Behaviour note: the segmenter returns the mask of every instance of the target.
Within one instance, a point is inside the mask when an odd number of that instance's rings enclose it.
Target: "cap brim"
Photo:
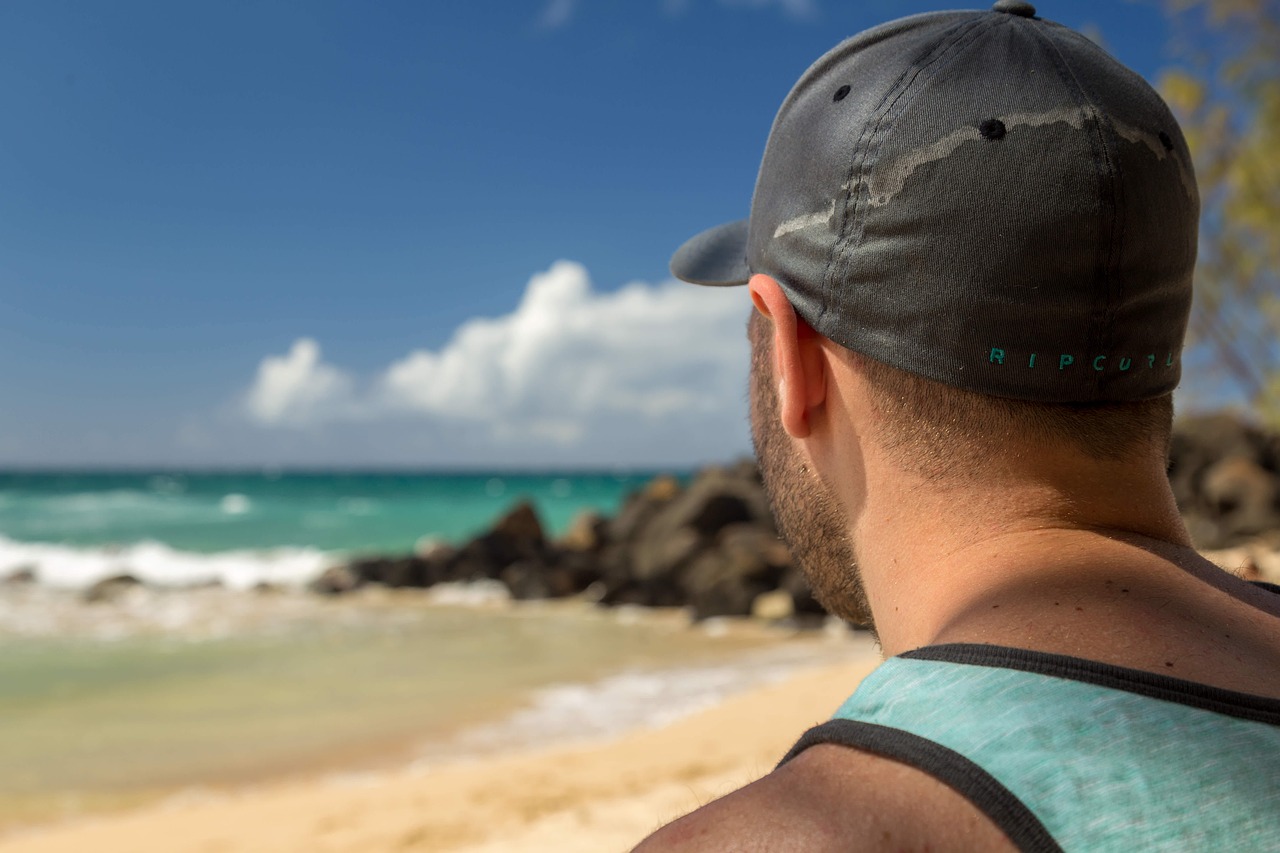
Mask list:
[[[678,278],[689,283],[711,286],[730,286],[746,284],[752,274],[747,264],[748,220],[740,220],[715,227],[696,235],[681,246],[672,257],[670,264],[671,272]]]

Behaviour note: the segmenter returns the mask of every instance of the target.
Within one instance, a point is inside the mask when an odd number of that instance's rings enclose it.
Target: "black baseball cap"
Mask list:
[[[895,20],[848,39],[823,56],[804,74],[783,102],[769,136],[748,219],[723,225],[689,239],[672,258],[671,271],[682,280],[705,285],[740,285],[757,272],[776,278],[801,317],[829,339],[883,363],[960,388],[1024,400],[1081,403],[1146,399],[1172,391],[1179,379],[1197,244],[1199,198],[1188,148],[1172,113],[1151,86],[1082,34],[1036,16],[1035,8],[1020,0],[1001,0],[989,11],[942,11]]]

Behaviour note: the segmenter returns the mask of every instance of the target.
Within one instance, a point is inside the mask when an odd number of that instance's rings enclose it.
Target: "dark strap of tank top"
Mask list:
[[[998,826],[1019,850],[1037,853],[1062,853],[1062,849],[1034,813],[1011,791],[980,766],[959,753],[933,741],[900,729],[861,721],[835,719],[808,730],[778,765],[792,760],[811,747],[822,744],[840,745],[889,759],[920,770],[961,794]]]

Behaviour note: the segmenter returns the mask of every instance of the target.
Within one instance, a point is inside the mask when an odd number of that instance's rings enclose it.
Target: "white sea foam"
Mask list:
[[[221,510],[224,514],[231,515],[242,515],[250,511],[251,507],[251,502],[247,496],[238,493],[234,494],[228,494],[223,497],[220,503]]]
[[[506,585],[500,581],[492,579],[480,579],[467,582],[449,582],[436,584],[427,591],[428,599],[437,604],[455,606],[480,607],[507,603],[511,601],[511,595]]]
[[[656,670],[628,670],[591,683],[559,684],[538,691],[527,706],[503,720],[468,729],[448,743],[429,745],[413,767],[424,771],[440,761],[542,745],[608,739],[637,728],[660,727],[697,712],[720,704],[727,697],[759,686],[781,682],[804,667],[847,659],[848,647],[842,642],[826,649],[813,645],[773,647],[738,659],[731,663]]]
[[[237,590],[249,589],[260,584],[294,586],[306,583],[338,560],[335,554],[312,548],[279,548],[267,550],[239,550],[208,553],[181,551],[159,542],[145,541],[123,546],[79,547],[56,544],[19,542],[0,536],[0,578],[29,570],[40,584],[51,587],[77,589],[87,587],[105,578],[128,574],[147,584],[165,587],[184,587],[218,584]]]

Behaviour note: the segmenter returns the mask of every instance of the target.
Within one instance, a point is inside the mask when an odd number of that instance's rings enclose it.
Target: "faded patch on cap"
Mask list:
[[[868,182],[871,206],[878,207],[886,204],[901,192],[912,173],[926,164],[947,158],[966,142],[982,140],[983,134],[978,126],[964,126],[934,142],[915,149],[874,170]],[[1007,132],[1022,127],[1035,128],[1064,122],[1077,130],[1082,130],[1086,121],[1098,121],[1097,111],[1089,106],[1057,108],[1036,113],[1015,113],[998,117]],[[1112,124],[1120,136],[1130,142],[1145,145],[1160,161],[1169,156],[1169,150],[1157,135],[1114,120]],[[1188,197],[1195,197],[1196,190],[1194,178],[1184,163],[1175,159],[1184,191]]]

